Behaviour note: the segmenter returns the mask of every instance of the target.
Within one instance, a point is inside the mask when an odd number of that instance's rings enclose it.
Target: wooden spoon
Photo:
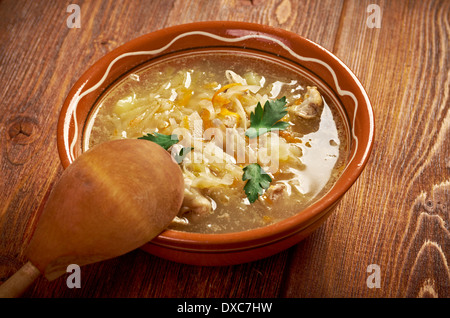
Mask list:
[[[53,189],[44,208],[26,252],[29,261],[16,273],[0,286],[0,297],[18,297],[42,274],[51,281],[66,273],[67,266],[71,264],[84,265],[120,256],[145,244],[162,232],[171,222],[178,212],[183,201],[184,183],[181,170],[168,152],[155,143],[138,139],[126,139],[103,143],[82,154],[64,171],[59,181]]]

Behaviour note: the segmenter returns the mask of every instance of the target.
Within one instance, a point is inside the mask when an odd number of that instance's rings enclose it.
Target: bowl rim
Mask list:
[[[287,218],[272,224],[250,230],[228,233],[206,234],[186,232],[169,229],[164,230],[161,234],[153,239],[150,243],[174,249],[187,250],[219,251],[230,250],[241,250],[283,239],[300,231],[318,219],[338,202],[356,181],[366,166],[373,148],[375,129],[375,123],[373,110],[369,97],[361,83],[354,73],[335,55],[315,42],[290,31],[266,25],[248,22],[228,21],[206,21],[202,22],[194,22],[172,26],[143,35],[123,44],[105,55],[89,68],[85,72],[73,86],[66,99],[60,113],[57,132],[58,138],[57,143],[60,159],[65,169],[71,163],[67,156],[67,143],[64,139],[64,129],[71,125],[67,121],[66,113],[75,96],[83,89],[89,77],[89,72],[102,72],[102,65],[116,57],[119,53],[128,51],[143,41],[151,41],[156,38],[163,36],[173,40],[180,34],[192,31],[206,31],[214,35],[214,30],[250,30],[258,34],[272,35],[274,41],[281,41],[285,36],[298,43],[309,46],[322,56],[315,59],[323,59],[324,56],[335,63],[333,67],[338,67],[348,75],[362,97],[358,102],[353,119],[356,120],[358,111],[364,111],[368,119],[365,127],[368,133],[367,140],[364,144],[357,143],[352,160],[351,170],[348,164],[332,188],[320,198],[306,208]],[[287,47],[289,43],[284,43]]]

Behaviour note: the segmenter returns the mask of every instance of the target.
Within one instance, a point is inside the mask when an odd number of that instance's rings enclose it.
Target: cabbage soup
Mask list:
[[[92,110],[84,132],[84,151],[95,145],[112,139],[139,138],[158,143],[171,153],[183,171],[185,183],[184,202],[170,229],[198,233],[225,233],[247,230],[271,224],[298,213],[328,192],[344,168],[348,157],[350,142],[345,114],[338,102],[328,96],[324,87],[304,76],[298,69],[255,54],[222,51],[213,53],[196,53],[153,61],[125,75],[107,90]]]

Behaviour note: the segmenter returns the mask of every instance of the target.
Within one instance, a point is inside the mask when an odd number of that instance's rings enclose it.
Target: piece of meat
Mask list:
[[[276,183],[278,184],[272,185],[267,189],[266,194],[268,198],[272,201],[274,201],[278,199],[284,195],[286,187],[286,185],[281,183]]]
[[[172,220],[172,224],[183,225],[188,225],[189,223],[188,219],[184,218],[186,217],[181,217],[177,216]]]
[[[308,86],[305,95],[305,99],[298,105],[294,105],[287,108],[291,115],[296,116],[306,119],[310,119],[318,117],[320,115],[323,108],[323,102],[322,97],[316,87]]]
[[[182,215],[189,212],[193,213],[197,215],[202,215],[210,213],[212,209],[212,203],[195,188],[190,188],[186,187],[184,193],[184,198],[182,206],[179,215]]]

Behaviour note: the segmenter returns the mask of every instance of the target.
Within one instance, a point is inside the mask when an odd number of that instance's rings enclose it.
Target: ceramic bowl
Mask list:
[[[330,52],[309,40],[291,32],[263,25],[249,23],[216,21],[193,23],[166,28],[137,38],[117,48],[102,58],[88,69],[74,85],[63,105],[58,125],[57,140],[62,165],[66,167],[82,153],[83,134],[90,111],[97,100],[116,80],[132,69],[157,58],[198,51],[231,50],[235,52],[251,52],[292,65],[312,81],[316,81],[329,97],[341,105],[346,114],[349,136],[351,143],[350,156],[345,169],[332,188],[322,198],[293,216],[272,225],[242,232],[223,234],[199,234],[170,230],[166,230],[141,249],[154,255],[170,260],[187,264],[200,265],[232,265],[257,260],[273,255],[298,243],[324,222],[344,195],[361,174],[368,160],[372,148],[374,135],[374,116],[369,99],[362,85],[352,71]]]

